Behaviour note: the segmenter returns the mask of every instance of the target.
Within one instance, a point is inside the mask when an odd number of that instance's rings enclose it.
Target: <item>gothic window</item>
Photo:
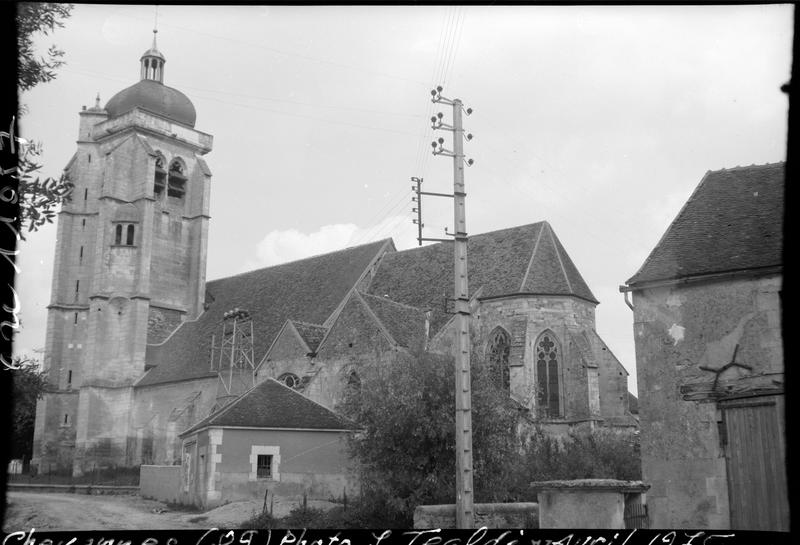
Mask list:
[[[282,383],[291,388],[296,389],[300,386],[300,380],[298,376],[294,374],[290,373],[285,373],[280,375],[277,380]]]
[[[159,154],[156,158],[154,180],[154,196],[158,199],[163,192],[166,184],[166,180],[167,172],[165,168],[165,158]]]
[[[509,334],[501,327],[498,327],[490,334],[487,346],[487,356],[492,376],[497,386],[505,390],[510,390],[510,374],[509,365],[510,347],[511,343]]]
[[[117,224],[115,230],[115,245],[121,245],[122,243],[122,237],[123,227],[121,224]]]
[[[560,392],[560,350],[555,335],[549,331],[545,331],[539,338],[536,344],[536,368],[538,392],[537,400],[542,416],[553,418],[559,417],[561,413]]]
[[[186,181],[185,169],[182,163],[175,159],[170,166],[168,176],[168,188],[167,193],[169,197],[184,198]]]
[[[127,226],[126,245],[131,246],[134,244],[134,224],[130,224]]]

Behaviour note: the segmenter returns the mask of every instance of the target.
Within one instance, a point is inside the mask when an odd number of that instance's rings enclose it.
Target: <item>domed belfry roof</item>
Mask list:
[[[186,95],[179,91],[163,84],[165,57],[157,48],[155,34],[155,30],[152,47],[145,52],[140,59],[141,67],[141,81],[119,92],[108,101],[105,108],[111,118],[119,116],[134,109],[139,108],[182,124],[194,127],[196,119],[196,111],[192,103]]]

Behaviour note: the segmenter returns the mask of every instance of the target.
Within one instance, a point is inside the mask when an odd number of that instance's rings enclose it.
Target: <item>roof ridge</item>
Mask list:
[[[364,299],[362,295],[358,290],[354,290],[353,293],[361,302],[366,308],[367,312],[375,321],[379,328],[386,336],[390,342],[397,347],[401,346],[391,333],[389,329],[375,312],[368,302]]]
[[[755,168],[765,168],[785,165],[785,160],[769,163],[758,164],[742,165],[738,165],[734,167],[723,168],[715,170],[710,170],[707,172],[727,172],[737,170],[747,170]]]
[[[487,231],[468,236],[468,239],[479,237],[499,234],[508,231],[514,231],[530,227],[544,223],[547,223],[545,219],[539,221],[522,225],[503,228],[491,231]],[[421,251],[428,248],[439,247],[442,245],[452,243],[448,239],[447,241],[439,242],[425,246],[419,246],[393,252],[396,254],[404,254]]]
[[[559,263],[562,273],[567,285],[568,290],[570,294],[574,294],[574,290],[569,279],[569,276],[564,265],[563,259],[560,251],[558,245],[555,240],[555,236],[552,229],[549,224],[545,223],[545,224],[548,229],[550,240],[553,245],[555,253]]]
[[[520,286],[519,291],[522,292],[528,280],[530,273],[535,257],[537,250],[538,252],[539,244],[544,229],[540,228],[536,238],[536,241],[529,260],[524,277]],[[541,222],[542,223],[549,226],[548,222],[546,221]]]
[[[272,269],[292,264],[302,263],[301,262],[326,256],[329,256],[364,247],[379,243],[383,244],[392,240],[390,236],[389,238],[381,239],[380,240],[348,247],[321,254],[317,254],[294,260],[258,268],[245,271],[228,276],[213,279],[206,282],[207,284],[233,278],[269,269]]]

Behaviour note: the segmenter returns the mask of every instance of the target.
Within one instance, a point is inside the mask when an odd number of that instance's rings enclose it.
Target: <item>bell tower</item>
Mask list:
[[[158,49],[154,30],[153,45],[140,57],[140,81],[114,95],[102,108],[98,97],[94,107],[81,110],[77,150],[65,169],[75,186],[71,201],[63,206],[58,219],[58,233],[44,363],[54,390],[38,403],[33,458],[41,471],[70,469],[76,475],[95,468],[136,464],[135,433],[131,431],[130,417],[134,385],[146,371],[146,345],[160,343],[185,320],[193,320],[203,311],[211,173],[202,157],[212,150],[213,137],[194,128],[197,112],[185,94],[164,84],[165,57]]]

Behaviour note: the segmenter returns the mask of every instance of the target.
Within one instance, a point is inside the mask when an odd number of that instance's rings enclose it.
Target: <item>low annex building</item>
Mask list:
[[[639,270],[620,290],[632,293],[637,361],[643,480],[651,486],[646,498],[653,527],[720,528],[789,531],[789,517],[785,460],[784,369],[781,318],[782,263],[785,169],[783,162],[708,172]]]
[[[182,502],[209,508],[228,501],[264,498],[265,490],[276,496],[299,496],[303,494],[323,498],[354,496],[357,489],[346,448],[347,435],[356,430],[354,424],[312,401],[284,384],[269,378],[179,435],[183,442],[182,475]]]

